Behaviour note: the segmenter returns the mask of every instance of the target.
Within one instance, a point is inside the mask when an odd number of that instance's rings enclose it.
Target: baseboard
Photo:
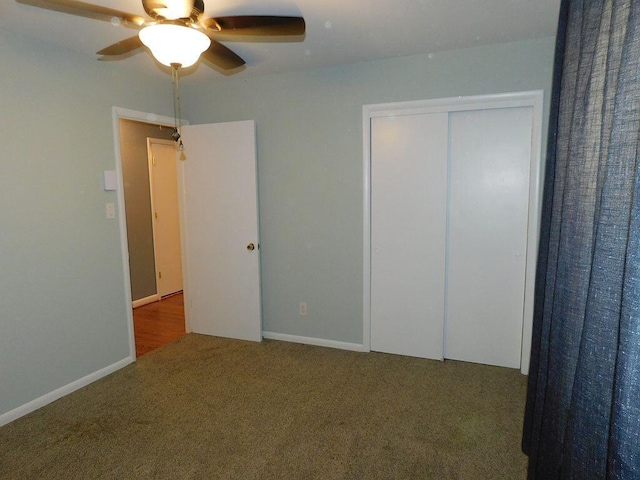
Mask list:
[[[368,352],[364,345],[359,344],[326,339],[285,334],[263,331],[262,334],[263,338],[268,339],[319,346],[353,351],[360,352]]]
[[[48,393],[40,397],[1,415],[0,416],[0,427],[9,423],[42,407],[89,384],[118,370],[133,362],[135,359],[130,356],[117,362]]]
[[[136,300],[135,299],[132,303],[132,308],[136,308],[152,303],[156,302],[160,300],[160,297],[156,294],[150,296]]]

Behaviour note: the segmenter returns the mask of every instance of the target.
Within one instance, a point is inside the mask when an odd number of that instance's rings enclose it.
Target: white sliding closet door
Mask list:
[[[369,147],[370,204],[369,213],[369,251],[365,247],[365,321],[369,314],[370,350],[435,359],[452,359],[521,369],[526,372],[529,352],[538,221],[539,130],[541,119],[541,96],[538,92],[365,106],[365,148]]]
[[[371,123],[371,169],[372,209],[375,213],[371,225],[371,349],[377,351],[437,359],[443,359],[443,330],[446,216],[447,138],[447,114],[423,114],[372,118]]]
[[[521,107],[457,112],[452,113],[450,119],[450,158],[449,228],[445,358],[516,368],[520,367],[527,241],[532,122],[532,107]]]

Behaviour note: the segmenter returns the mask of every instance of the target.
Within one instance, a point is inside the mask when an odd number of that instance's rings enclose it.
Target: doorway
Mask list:
[[[123,258],[125,275],[128,284],[130,343],[131,357],[139,356],[173,341],[186,332],[181,272],[181,258],[177,258],[178,288],[175,281],[162,290],[163,285],[157,276],[172,277],[170,270],[157,268],[157,257],[162,252],[163,243],[154,231],[156,224],[154,212],[159,208],[164,210],[169,209],[175,216],[175,223],[179,223],[177,185],[175,170],[173,177],[173,195],[158,195],[154,201],[154,175],[150,150],[152,145],[159,144],[161,149],[175,151],[171,137],[173,130],[173,119],[114,108],[114,135],[115,149],[119,157],[116,165],[122,184],[118,191],[120,231],[127,233],[121,237],[123,250],[129,254]],[[180,233],[173,235],[173,244],[178,243],[179,256]],[[166,157],[167,152],[160,151],[156,153]],[[164,181],[160,177],[155,183]],[[162,214],[164,220],[168,215]]]
[[[254,120],[190,126],[181,120],[185,148],[180,157],[178,172],[181,244],[183,257],[185,324],[185,331],[261,342],[260,247],[258,225],[256,134]],[[127,230],[120,134],[120,119],[133,120],[148,124],[171,126],[174,118],[165,117],[113,107],[113,122],[118,184],[118,199],[125,292],[125,300],[130,304],[131,296]],[[133,312],[129,310],[130,359],[135,359],[135,338]]]

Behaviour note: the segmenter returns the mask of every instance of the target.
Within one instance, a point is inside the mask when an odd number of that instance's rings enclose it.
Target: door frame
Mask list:
[[[522,340],[521,351],[521,373],[528,374],[533,318],[534,291],[539,235],[542,192],[542,170],[543,164],[541,155],[543,114],[543,90],[531,91],[414,101],[364,105],[363,110],[363,345],[366,351],[370,351],[371,345],[371,175],[371,119],[379,116],[435,113],[448,113],[461,111],[521,107],[532,107],[532,137],[530,171],[529,206],[525,276]]]
[[[130,120],[142,123],[165,126],[170,128],[174,128],[174,118],[150,113],[132,110],[113,106],[112,111],[112,122],[117,184],[118,219],[119,223],[123,273],[125,310],[127,318],[129,345],[129,361],[136,361],[135,336],[134,330],[129,260],[128,235],[126,221],[126,214],[120,131],[119,119]],[[184,212],[183,208],[184,204],[183,198],[184,194],[183,176],[182,169],[178,168],[178,187],[180,218],[181,242],[184,246],[184,227],[183,222]],[[183,280],[183,288],[186,289],[185,254],[183,249],[182,256]],[[185,315],[185,332],[190,332],[187,315]],[[188,121],[180,120],[180,125],[187,125]]]

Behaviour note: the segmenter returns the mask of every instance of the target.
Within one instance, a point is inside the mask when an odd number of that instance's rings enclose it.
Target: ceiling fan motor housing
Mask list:
[[[193,22],[197,22],[204,12],[204,4],[203,0],[142,0],[143,8],[149,16],[155,19],[165,19],[169,20],[184,19],[189,19]]]

